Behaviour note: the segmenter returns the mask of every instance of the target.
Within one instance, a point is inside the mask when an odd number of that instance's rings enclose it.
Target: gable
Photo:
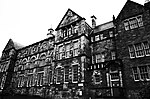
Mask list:
[[[82,19],[83,18],[70,9],[68,9],[66,13],[60,22],[56,29],[57,31],[60,27],[61,28],[70,24],[77,21]]]
[[[3,51],[6,51],[10,49],[14,48],[14,44],[12,40],[13,39],[9,39],[9,40]]]
[[[143,12],[144,8],[144,6],[135,2],[131,1],[132,0],[127,0],[126,4],[124,6],[120,12],[116,19],[117,19],[117,21],[121,20],[120,21],[130,17],[132,17],[139,14]]]

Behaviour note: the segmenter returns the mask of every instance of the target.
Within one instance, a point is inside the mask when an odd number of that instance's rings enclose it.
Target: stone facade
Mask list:
[[[122,59],[123,63],[123,76],[124,86],[126,89],[126,95],[127,97],[132,99],[136,98],[137,99],[139,97],[139,93],[142,88],[148,84],[145,83],[149,83],[149,66],[148,68],[150,62],[149,61],[150,57],[149,56],[149,44],[150,26],[150,9],[147,7],[137,3],[128,0],[118,16],[116,20],[117,28],[116,47],[117,45],[118,58]],[[142,73],[145,73],[144,76],[142,76]],[[142,50],[139,52],[140,48]]]
[[[67,10],[67,11],[55,30],[55,34],[48,38],[25,47],[21,47],[10,39],[8,43],[2,53],[2,57],[0,59],[0,90],[2,94],[8,93],[15,94],[35,96],[38,96],[46,98],[53,98],[51,99],[60,98],[69,99],[78,98],[82,99],[85,98],[121,98],[125,97],[131,99],[138,99],[140,95],[141,88],[145,88],[149,85],[150,75],[150,61],[149,63],[150,49],[149,45],[150,43],[150,34],[149,36],[150,28],[150,1],[144,5],[139,4],[132,1],[128,0],[116,19],[113,16],[113,21],[112,21],[96,26],[95,16],[92,16],[92,20],[93,24],[92,28],[86,23],[85,19],[70,9]]]

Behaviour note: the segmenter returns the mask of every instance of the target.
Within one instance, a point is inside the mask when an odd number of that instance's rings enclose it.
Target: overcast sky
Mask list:
[[[7,43],[10,38],[14,41],[19,43],[25,46],[39,41],[43,39],[47,38],[48,29],[52,26],[53,29],[55,29],[59,23],[69,7],[71,9],[74,11],[82,17],[86,18],[86,22],[91,26],[91,20],[90,16],[95,15],[97,18],[97,25],[107,22],[112,20],[113,15],[117,16],[125,4],[127,0],[0,0],[0,57],[1,55],[3,50]],[[132,0],[143,5],[145,1],[146,0]]]

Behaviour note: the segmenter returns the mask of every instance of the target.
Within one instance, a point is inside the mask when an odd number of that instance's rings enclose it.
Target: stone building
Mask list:
[[[54,49],[54,40],[55,40],[54,36],[48,38],[30,45],[17,50],[16,63],[15,61],[14,69],[14,73],[12,81],[13,86],[16,94],[23,94],[34,95],[38,95],[44,97],[46,96],[51,88],[51,84],[53,84],[53,78],[52,80],[53,74],[52,76],[54,69],[53,57]]]
[[[57,27],[56,29],[57,33],[56,32],[55,51],[55,62],[54,60],[55,65],[55,69],[54,82],[60,92],[60,93],[57,94],[65,98],[65,94],[68,94],[68,97],[82,97],[84,96],[85,98],[85,92],[84,92],[87,85],[86,82],[86,74],[88,66],[89,63],[90,65],[90,49],[89,44],[90,40],[89,39],[89,35],[92,31],[92,29],[85,21],[85,19],[80,16],[70,9],[68,9],[68,10]]]
[[[123,90],[122,73],[122,67],[121,60],[120,60],[116,57],[115,38],[115,26],[113,22],[114,21],[112,21],[93,27],[93,31],[90,36],[91,38],[90,47],[91,45],[91,54],[92,58],[91,59],[91,63],[89,66],[89,73],[91,78],[88,85],[89,85],[89,88],[92,98],[102,98],[107,97],[105,98],[112,97],[120,97],[120,98],[124,95],[122,94]]]
[[[120,12],[116,19],[117,32],[116,43],[117,50],[118,54],[118,58],[122,59],[123,65],[123,78],[124,86],[126,91],[125,96],[127,96],[127,98],[136,99],[141,95],[139,94],[142,89],[142,88],[146,88],[149,82],[150,78],[150,67],[149,69],[150,63],[150,38],[150,2],[148,2],[143,5],[137,3],[132,1],[128,0],[121,11]]]
[[[150,52],[150,35],[149,37],[150,29],[150,2],[148,2],[143,5],[137,3],[129,0],[128,0],[124,6],[117,17],[113,17],[113,20],[100,25],[96,25],[96,17],[92,15],[92,28],[86,23],[85,19],[70,9],[69,8],[55,30],[56,31],[54,35],[52,35],[52,29],[49,29],[51,36],[45,39],[30,45],[24,47],[14,42],[10,39],[3,51],[0,60],[0,90],[2,94],[7,93],[24,95],[37,96],[48,98],[78,98],[90,98],[94,99],[99,98],[121,98],[138,99],[140,95],[141,88],[145,88],[149,85],[150,75],[150,64],[149,60]]]
[[[11,81],[13,73],[15,61],[16,61],[16,54],[17,54],[16,52],[18,49],[23,47],[23,46],[15,42],[11,39],[10,38],[4,49],[2,53],[2,55],[0,59],[0,93],[4,93],[2,92],[7,91],[8,86],[11,86]]]

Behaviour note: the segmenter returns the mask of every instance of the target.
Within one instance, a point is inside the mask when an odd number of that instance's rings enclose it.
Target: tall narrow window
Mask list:
[[[116,54],[113,50],[111,53],[112,60],[115,60],[116,58]]]
[[[139,44],[135,44],[136,57],[139,57],[144,56],[144,52],[143,47],[141,43],[137,43]]]
[[[63,46],[60,46],[59,49],[59,59],[62,59],[63,53]]]
[[[74,33],[77,34],[78,32],[78,26],[75,26],[74,29]]]
[[[74,42],[74,56],[77,56],[78,54],[78,42]]]
[[[76,83],[78,82],[78,65],[73,65],[72,70],[72,78],[73,76],[72,81]]]
[[[129,30],[130,28],[129,21],[127,20],[125,21],[124,22],[125,30]]]
[[[57,73],[56,83],[61,83],[62,77],[61,67],[57,68],[56,74]]]
[[[66,58],[69,58],[70,54],[70,44],[67,44],[66,47]]]
[[[139,67],[140,75],[141,79],[144,80],[150,79],[149,77],[148,70],[147,66],[141,66]]]
[[[130,24],[130,28],[133,29],[138,27],[138,23],[136,18],[131,18],[133,19],[129,19]]]
[[[69,66],[65,66],[64,69],[64,80],[65,82],[69,82]]]
[[[140,78],[139,79],[138,68],[137,67],[133,67],[132,69],[135,82],[136,80],[137,82]]]
[[[48,84],[51,84],[52,82],[52,70],[49,69],[48,78]]]
[[[113,37],[113,31],[109,31],[109,37]]]
[[[146,41],[147,42],[143,42],[144,49],[145,51],[145,55],[148,56],[150,55],[150,48],[148,42]]]
[[[67,30],[65,28],[64,33],[64,38],[67,37]]]
[[[70,28],[69,27],[68,32],[69,38],[72,34],[72,29]]]
[[[129,50],[130,58],[135,58],[135,54],[134,47],[135,46],[132,45],[128,46]]]
[[[100,39],[99,35],[96,35],[95,37],[95,41],[101,40]]]
[[[38,86],[42,86],[43,84],[43,74],[45,73],[38,73],[37,77],[38,79]]]
[[[104,38],[103,34],[100,34],[100,39],[103,40]]]
[[[139,27],[143,26],[142,16],[140,14],[137,18],[138,23]]]

